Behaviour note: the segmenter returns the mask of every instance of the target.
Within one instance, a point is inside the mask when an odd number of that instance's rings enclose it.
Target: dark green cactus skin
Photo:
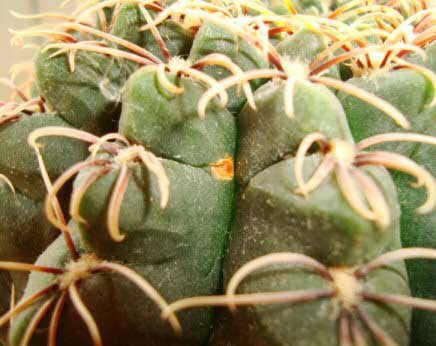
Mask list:
[[[318,0],[299,0],[295,1],[292,1],[292,3],[298,13],[304,14],[313,15],[327,14],[327,7],[322,1]],[[283,15],[287,15],[291,14],[289,9],[283,1],[277,0],[266,0],[268,1],[263,1],[267,8],[277,14]]]
[[[112,35],[119,37],[134,43],[142,47],[159,58],[165,60],[162,52],[156,40],[149,30],[141,32],[138,31],[139,28],[147,23],[136,4],[123,4],[120,9],[111,31]],[[159,26],[158,30],[171,56],[187,56],[192,45],[193,35],[190,31],[183,29],[180,25],[173,21],[167,21]],[[153,16],[154,11],[150,10],[150,15]]]
[[[197,105],[200,98],[206,90],[204,86],[189,79],[181,78],[176,78],[168,73],[168,79],[185,89],[184,93],[179,95],[170,93],[159,84],[154,67],[146,67],[134,73],[127,84],[123,99],[124,106],[120,121],[119,132],[135,143],[140,143],[158,155],[195,166],[206,166],[224,159],[226,155],[233,156],[235,149],[236,126],[234,117],[225,109],[219,108],[215,101],[209,104],[206,119],[200,119],[197,110]]]
[[[123,100],[124,108],[119,131],[135,143],[145,146],[162,157],[174,159],[162,161],[170,182],[169,205],[163,210],[160,206],[160,195],[156,179],[142,164],[130,163],[131,177],[120,213],[120,230],[126,233],[126,239],[119,244],[111,240],[105,226],[109,199],[119,171],[115,169],[92,184],[83,197],[79,211],[86,223],[79,226],[84,249],[102,258],[126,264],[152,283],[169,302],[193,295],[210,295],[218,292],[221,274],[221,263],[233,208],[233,181],[219,180],[208,166],[234,154],[236,134],[235,118],[225,109],[220,109],[213,102],[208,108],[205,121],[199,119],[196,107],[199,98],[206,89],[199,84],[187,79],[169,78],[185,87],[185,92],[180,95],[172,95],[162,90],[157,83],[154,69],[146,67],[133,75],[126,88]],[[119,281],[109,283],[105,280],[94,284],[88,291],[84,288],[81,292],[86,302],[95,300],[104,305],[98,306],[91,304],[90,308],[97,321],[102,320],[105,345],[134,345],[145,338],[152,345],[200,345],[208,338],[212,325],[212,311],[191,311],[181,316],[184,338],[177,339],[172,330],[161,322],[158,309],[138,295],[131,296],[131,287]],[[129,296],[127,301],[132,302],[112,313],[112,322],[106,323],[108,311],[113,309],[111,299],[96,298],[101,290],[110,291],[115,290],[119,296]],[[59,338],[70,338],[66,345],[86,344],[88,335],[67,333]],[[74,190],[79,189],[96,168],[81,171],[74,184]],[[79,319],[73,315],[71,322],[64,321],[66,330],[73,330]],[[16,331],[12,344],[17,344],[22,336],[22,332]],[[16,328],[23,330],[27,320],[23,320]],[[114,316],[119,316],[119,322],[114,322]],[[125,327],[109,328],[117,324]],[[141,324],[136,323],[138,317]]]
[[[97,134],[103,134],[115,130],[120,112],[120,101],[122,89],[131,71],[132,65],[126,62],[95,53],[78,51],[76,58],[76,71],[71,72],[67,57],[65,54],[49,59],[49,56],[56,50],[50,50],[46,52],[38,54],[35,62],[38,86],[41,93],[53,109],[57,112],[68,122],[77,128]]]
[[[278,81],[267,83],[258,89],[255,94],[256,111],[246,105],[238,115],[239,123],[239,141],[237,159],[237,178],[241,185],[246,185],[251,177],[272,164],[277,162],[287,155],[294,155],[302,139],[310,133],[315,131],[320,132],[331,138],[339,138],[352,141],[351,133],[348,126],[346,117],[341,105],[333,94],[324,86],[298,81],[295,86],[293,99],[294,117],[290,118],[285,112],[284,103],[284,84]],[[277,47],[277,51],[283,56],[287,56],[290,62],[307,64],[317,56],[326,46],[326,42],[319,34],[307,29],[303,29],[281,42]],[[338,74],[334,68],[329,71],[332,75]],[[311,102],[314,98],[318,102]]]
[[[306,13],[314,15],[325,14],[328,12],[326,6],[323,1],[317,0],[301,0],[297,2],[297,3],[302,10]]]
[[[385,251],[400,248],[399,213],[395,190],[387,172],[382,169],[371,168],[368,172],[383,190],[393,211],[393,226],[384,232],[354,213],[343,198],[333,177],[328,180],[306,200],[291,193],[297,187],[293,175],[293,158],[267,168],[252,179],[239,200],[224,264],[224,278],[227,282],[239,267],[253,259],[274,252],[289,251],[307,254],[326,264],[335,266],[354,265],[364,262]],[[268,346],[281,346],[338,345],[337,332],[337,320],[339,309],[336,300],[323,299],[314,302],[238,308],[236,315],[223,311],[220,315],[210,342],[211,346],[243,345]],[[278,266],[274,269],[260,270],[245,280],[238,293],[270,292],[284,290],[329,288],[317,275],[306,271],[290,270]],[[408,346],[410,309],[364,303],[363,306],[388,334],[400,345]],[[370,292],[381,292],[393,294],[409,294],[405,265],[401,263],[394,268],[375,271],[364,285]],[[312,173],[318,158],[311,156],[306,159],[306,174]],[[376,345],[372,341],[367,345]]]
[[[19,192],[13,193],[8,186],[4,185],[0,188],[0,199],[2,208],[0,210],[0,256],[1,260],[28,262],[33,262],[42,252],[55,238],[58,234],[45,218],[43,212],[42,202],[35,202]]]
[[[258,49],[246,41],[238,37],[222,26],[209,22],[205,22],[196,35],[189,56],[190,62],[195,62],[208,55],[214,53],[219,53],[227,56],[244,71],[262,68],[267,68],[269,65],[266,59],[260,53]],[[236,86],[228,89],[229,101],[227,107],[233,114],[237,114],[243,106],[246,100],[242,92],[239,96]],[[230,76],[230,72],[225,68],[217,66],[207,66],[203,70],[219,81],[226,77]],[[252,90],[255,90],[265,82],[261,79],[251,81]]]
[[[224,246],[231,215],[233,187],[231,182],[217,181],[209,171],[165,160],[164,166],[171,182],[170,203],[163,211],[159,205],[159,194],[156,178],[139,165],[132,168],[132,176],[121,211],[120,229],[128,235],[122,243],[115,243],[109,238],[104,226],[109,194],[116,178],[116,172],[111,172],[92,185],[85,195],[81,205],[81,215],[87,222],[87,226],[81,225],[80,229],[84,248],[102,258],[119,262],[129,266],[151,282],[167,300],[172,301],[192,295],[208,295],[216,292],[219,283]],[[92,302],[89,306],[96,320],[101,322],[105,345],[136,345],[138,341],[145,338],[150,345],[200,345],[209,335],[212,322],[211,311],[191,311],[180,316],[185,333],[183,340],[178,340],[171,329],[160,321],[160,311],[133,289],[119,279],[108,282],[106,277],[96,276],[80,290],[85,302]],[[73,345],[86,344],[87,337],[79,333],[69,333],[59,337],[69,339],[61,345]],[[63,328],[73,331],[79,317],[72,315],[71,320],[62,320]],[[11,345],[18,345],[21,333],[23,320],[14,329]],[[75,183],[75,188],[79,187],[92,170],[82,171]],[[101,296],[101,291],[109,292],[123,301],[114,307],[113,298]],[[43,258],[49,256],[51,266],[55,265],[53,255],[56,251],[49,248]],[[31,278],[28,288],[29,292],[34,291]],[[139,317],[141,323],[136,323]]]
[[[339,310],[337,301],[329,299],[321,299],[317,301],[291,304],[270,305],[251,307],[238,307],[237,312],[233,314],[227,311],[223,311],[212,334],[209,346],[311,346],[315,345],[332,346],[338,346],[337,332],[338,328],[337,321]],[[307,271],[292,269],[285,266],[277,266],[273,268],[261,270],[253,274],[242,283],[239,290],[240,293],[271,292],[282,290],[319,289],[329,289],[329,285],[317,275]],[[363,302],[362,307],[377,321],[383,330],[391,335],[399,346],[408,346],[408,326],[411,312],[407,309]],[[409,290],[404,265],[378,270],[371,274],[363,287],[369,291],[402,294],[407,294]],[[229,277],[244,262],[239,260],[240,248],[237,252],[232,253],[231,258],[232,263],[226,266],[225,277]],[[366,335],[368,346],[376,345],[369,335]],[[250,248],[245,250],[250,253]]]
[[[71,126],[55,114],[35,114],[31,116],[23,116],[17,120],[6,123],[0,126],[0,141],[1,145],[0,164],[0,172],[8,177],[16,189],[15,194],[7,185],[2,183],[0,187],[0,260],[33,263],[36,259],[60,233],[46,220],[43,202],[46,189],[42,180],[34,150],[27,143],[28,136],[33,130],[47,126]],[[87,146],[80,142],[65,138],[52,137],[41,141],[41,153],[47,161],[47,169],[51,178],[55,179],[64,171],[73,164],[84,159],[88,155]],[[10,271],[1,277],[9,282],[7,286],[1,285],[2,299],[11,297],[11,283],[15,286],[17,299],[21,296],[26,285],[28,275],[24,272]],[[2,304],[0,308],[0,313],[4,313],[7,307]]]
[[[0,314],[6,313],[10,308],[11,297],[12,287],[12,280],[8,272],[2,271],[0,274]],[[0,345],[7,345],[7,330],[0,330]]]
[[[421,132],[424,121],[421,118],[422,112],[430,99],[431,91],[431,85],[422,75],[417,72],[409,70],[395,70],[383,74],[360,78],[353,78],[347,81],[347,82],[366,90],[392,104],[405,114],[411,125],[410,131],[415,132]],[[370,136],[390,132],[398,132],[405,131],[398,126],[393,120],[388,117],[381,111],[352,96],[339,93],[338,98],[341,102],[347,115],[348,122],[351,130],[356,141],[359,141]],[[375,149],[393,151],[399,152],[407,156],[413,149],[414,143],[387,143],[374,147]]]
[[[51,126],[62,126],[67,128],[72,127],[56,114],[34,114],[30,116],[24,115],[17,120],[6,123],[0,126],[0,143],[2,143],[0,151],[0,172],[9,178],[16,190],[15,194],[6,184],[0,185],[0,260],[33,263],[59,233],[46,219],[43,202],[46,190],[34,150],[27,142],[27,138],[32,131],[42,127]],[[86,158],[88,154],[87,146],[83,143],[75,140],[59,137],[44,138],[40,142],[43,146],[40,150],[46,162],[46,168],[51,179],[55,179],[73,164]],[[10,271],[9,275],[16,289],[17,297],[20,297],[25,287],[28,275],[23,272]],[[10,296],[10,292],[4,295]]]
[[[113,8],[107,7],[105,8],[103,8],[104,15],[105,17],[106,25],[108,25],[111,23],[113,12]],[[102,23],[100,18],[101,17],[97,15],[96,18],[97,24],[96,22],[96,27],[100,30],[102,30]]]
[[[309,65],[322,51],[328,47],[325,37],[313,30],[308,28],[304,28],[290,36],[288,36],[277,45],[277,50],[280,55],[287,57],[290,62],[298,62]],[[325,71],[325,76],[340,79],[341,75],[340,66],[334,65]],[[332,88],[331,90],[336,93]]]
[[[327,47],[327,44],[325,38],[314,31],[307,29],[303,29],[290,36],[287,35],[285,39],[277,46],[277,52],[282,56],[288,57],[291,61],[295,60],[299,61],[303,63],[309,63],[320,53]]]
[[[82,280],[79,286],[79,292],[83,300],[95,318],[103,337],[104,345],[128,346],[142,344],[146,341],[148,345],[156,346],[167,345],[174,346],[199,344],[194,339],[207,336],[209,332],[209,327],[210,312],[200,311],[189,312],[181,318],[183,325],[189,334],[182,339],[178,339],[168,324],[162,321],[160,317],[160,310],[138,289],[117,274],[97,274]],[[92,344],[87,333],[86,329],[71,304],[67,303],[61,317],[57,343],[67,346]],[[46,250],[36,263],[40,265],[48,265],[62,267],[71,260],[63,238],[59,238]],[[32,315],[40,304],[36,304],[17,317],[11,329],[10,340],[10,345],[20,345],[20,341]],[[26,295],[30,295],[52,283],[53,276],[48,274],[32,273],[26,291]],[[189,284],[201,283],[186,282],[185,273],[181,267],[181,272],[179,273],[181,280],[172,282],[172,290],[178,292],[185,290],[189,294]],[[151,265],[143,265],[135,263],[128,266],[145,277],[150,274]],[[168,281],[164,269],[165,263],[161,263],[163,271],[153,273],[159,289],[161,280]],[[34,345],[46,345],[46,333],[40,333],[38,337],[34,337]],[[82,254],[87,252],[80,247]],[[190,334],[188,330],[193,331],[194,335]]]
[[[398,70],[389,73],[379,78],[369,79],[351,79],[350,82],[374,93],[397,107],[405,114],[411,123],[411,131],[429,135],[435,136],[434,126],[436,119],[436,108],[429,109],[425,107],[433,92],[429,84],[423,76],[414,71]],[[435,238],[436,220],[436,214],[433,210],[429,215],[417,215],[415,210],[425,199],[425,192],[421,189],[414,188],[409,184],[414,180],[405,174],[394,173],[393,177],[398,191],[401,208],[401,235],[403,247],[423,247],[436,248]],[[352,132],[356,139],[362,139],[375,134],[402,131],[389,119],[382,119],[383,115],[368,106],[364,107],[360,102],[352,98],[339,94],[338,97],[344,106]],[[436,298],[434,286],[436,267],[432,261],[418,260],[409,260],[407,266],[412,295],[432,299]],[[436,152],[433,146],[425,144],[407,143],[387,143],[373,148],[387,150],[401,153],[422,165],[434,176],[436,172],[436,168],[434,164]],[[417,310],[413,312],[411,346],[428,346],[433,345],[436,334],[436,318],[434,313]],[[408,60],[430,69],[436,72],[436,44],[433,43],[426,48],[427,60],[423,61],[419,56],[410,56]],[[374,126],[376,116],[380,118]]]
[[[251,259],[268,253],[284,251],[302,253],[317,259],[326,265],[333,266],[353,265],[360,264],[387,250],[394,240],[399,247],[399,208],[394,187],[387,172],[382,169],[371,168],[368,173],[375,180],[386,196],[392,211],[392,227],[383,231],[373,223],[364,219],[353,211],[344,198],[333,175],[306,199],[302,196],[292,193],[297,187],[294,174],[294,159],[288,159],[269,167],[253,177],[239,199],[231,236],[230,254],[233,247],[250,249],[249,258],[244,258],[245,262]],[[305,161],[305,171],[306,179],[312,174],[319,162],[319,155],[307,157]],[[262,247],[255,246],[261,241]]]
[[[320,132],[331,138],[337,138],[352,141],[351,135],[343,109],[334,94],[326,87],[310,83],[297,81],[294,93],[294,118],[289,118],[285,111],[284,104],[284,83],[277,81],[271,81],[260,88],[255,92],[256,111],[246,105],[239,115],[239,140],[236,175],[241,185],[247,184],[250,178],[259,172],[282,159],[287,155],[295,155],[301,140],[311,132]],[[315,98],[318,102],[312,102]]]
[[[179,257],[199,255],[197,248],[212,249],[209,257],[201,255],[201,264],[205,266],[204,273],[214,266],[217,255],[222,249],[222,243],[229,223],[232,191],[232,183],[216,180],[208,170],[193,167],[164,159],[163,164],[170,181],[170,198],[168,206],[162,210],[159,205],[160,197],[156,178],[139,165],[133,164],[132,179],[130,183],[121,209],[120,228],[126,235],[126,239],[119,244],[110,239],[104,227],[109,194],[116,178],[116,171],[109,173],[94,183],[84,196],[80,209],[81,215],[87,222],[89,230],[82,232],[87,244],[101,257],[142,263],[146,261],[154,263],[165,262],[161,255],[168,260]],[[79,188],[93,170],[86,170],[77,177],[74,188]],[[167,239],[167,251],[161,251],[163,244],[157,247],[163,238]],[[147,251],[131,251],[132,247],[150,249]],[[188,194],[192,200],[185,199]],[[198,234],[204,235],[198,240]]]
[[[0,271],[0,313],[4,313],[10,308],[11,288],[11,283],[12,281],[10,276],[8,272],[6,272],[2,271],[1,273]],[[3,336],[0,336],[0,343],[1,345],[1,341]],[[4,332],[3,330],[2,335]]]
[[[137,263],[136,269],[159,290],[166,299],[172,301],[192,295],[206,295],[216,293],[218,288],[222,256],[231,215],[233,184],[217,180],[207,171],[170,161],[163,161],[170,182],[170,198],[168,206],[163,210],[159,207],[159,195],[155,178],[147,173],[145,169],[136,168],[132,175],[133,179],[128,188],[122,208],[120,229],[128,235],[122,243],[116,244],[97,226],[103,224],[110,189],[114,182],[115,174],[111,174],[96,182],[86,194],[81,206],[81,214],[90,226],[82,231],[85,246],[101,257],[121,261],[127,264]],[[209,335],[211,324],[211,313],[193,311],[181,316],[185,342],[190,345],[200,344]],[[154,333],[154,323],[141,323],[136,334],[150,329]],[[161,338],[171,338],[173,332],[168,329]],[[164,339],[157,339],[153,341],[159,346]],[[75,183],[80,186],[81,177]],[[131,326],[129,333],[134,333]]]
[[[0,190],[0,261],[14,261],[28,263],[33,263],[36,259],[58,235],[58,231],[54,229],[46,219],[44,214],[43,203],[31,199],[19,192],[14,193],[7,185],[1,185]],[[21,296],[26,284],[28,275],[26,273],[14,271],[6,272],[1,271],[2,282],[0,288],[1,297],[0,313],[5,313],[9,305],[3,305],[3,299],[9,301],[11,294],[11,284],[13,283],[15,287],[17,296]]]
[[[303,28],[291,36],[288,36],[277,45],[277,52],[282,56],[287,57],[291,61],[299,62],[308,65],[328,46],[325,37],[313,30],[307,28]],[[333,66],[327,70],[325,75],[330,77],[339,78],[339,74],[337,66]]]
[[[427,46],[425,50],[426,54],[426,58],[424,61],[422,57],[417,54],[412,54],[407,56],[406,59],[407,60],[413,63],[421,65],[431,70],[436,73],[436,42],[432,42]]]
[[[59,236],[42,254],[35,263],[36,265],[57,267],[62,268],[71,260],[70,253],[67,247],[63,236]],[[38,303],[31,306],[22,313],[18,315],[11,326],[8,340],[10,345],[19,345],[26,328],[33,315],[40,306],[43,301],[39,301]],[[24,295],[26,297],[52,284],[55,279],[54,275],[36,272],[32,272],[30,276]],[[61,315],[60,328],[65,326],[64,320],[71,317],[73,308],[68,302],[65,307],[66,311]],[[47,341],[42,337],[46,336],[42,333],[37,333],[32,340],[32,345],[46,345]],[[76,248],[82,255],[84,252],[78,237],[77,228],[73,234]],[[80,324],[76,324],[74,334],[85,336],[84,325]],[[100,301],[100,297],[96,296],[93,302],[85,302],[89,304],[97,305]],[[92,286],[96,281],[89,283],[87,279],[84,283]],[[68,345],[68,340],[63,339],[62,344]],[[85,285],[80,285],[80,294],[83,290]],[[102,297],[106,290],[103,290],[98,294]],[[88,338],[84,344],[90,344],[91,342]],[[115,302],[114,295],[111,300]],[[96,279],[94,275],[91,279]],[[77,315],[76,320],[72,319],[72,321],[77,321]]]
[[[36,59],[37,82],[41,93],[54,110],[75,127],[97,134],[102,134],[116,130],[118,119],[121,109],[121,96],[122,90],[129,76],[137,67],[136,63],[107,57],[97,53],[78,51],[76,58],[76,71],[71,72],[67,57],[63,55],[48,59],[54,50],[43,53],[39,53]],[[162,54],[155,39],[149,31],[145,33],[138,32],[139,27],[145,24],[136,5],[128,4],[122,6],[111,33],[114,35],[144,47],[152,53],[162,58]],[[172,21],[160,26],[160,33],[166,44],[171,55],[187,55],[192,44],[192,34]]]
[[[43,200],[46,193],[46,189],[41,176],[40,170],[34,150],[27,142],[28,137],[31,132],[39,128],[50,126],[59,126],[67,128],[73,127],[56,114],[34,114],[31,116],[22,116],[19,120],[10,122],[0,126],[0,171],[10,179],[16,189],[20,191],[27,196],[35,200]],[[89,153],[86,144],[76,140],[63,137],[53,137],[41,139],[38,142],[44,146],[41,149],[50,179],[55,179],[59,176],[68,168],[74,164],[86,158]]]
[[[415,209],[425,201],[425,192],[409,185],[414,180],[403,174],[395,174],[394,179],[398,189],[399,198],[402,208],[401,228],[402,232],[402,241],[404,247],[419,247],[436,248],[436,212],[434,211],[426,215],[420,215],[416,214]],[[429,260],[411,260],[407,262],[408,273],[410,280],[410,286],[414,296],[431,299],[436,299],[435,285],[436,275],[436,268],[435,263]],[[413,314],[412,325],[411,346],[432,346],[436,337],[436,317],[434,313],[416,310]],[[434,176],[436,175],[436,147],[424,144],[420,144],[415,146],[410,158],[422,165]],[[436,132],[434,124],[436,120],[436,108],[425,111],[431,115],[427,122],[427,130],[424,134],[435,136]]]
[[[414,209],[420,205],[425,199],[425,193],[410,186],[411,179],[403,174],[395,174],[394,180],[398,188],[399,198],[402,208],[401,226],[402,230],[402,242],[405,247],[418,246],[436,248],[435,236],[436,228],[436,212],[434,211],[427,215],[417,215]],[[432,261],[418,260],[411,260],[406,262],[410,280],[410,285],[412,292],[415,296],[432,299],[436,298],[434,286],[436,279],[436,266]],[[412,323],[411,346],[432,346],[436,337],[436,317],[432,312],[414,310]],[[434,176],[436,176],[436,150],[434,146],[419,144],[415,146],[409,157],[422,165]],[[423,120],[422,133],[435,136],[436,108],[423,110],[420,116]],[[432,43],[426,48],[427,59],[424,63],[418,59],[414,61],[436,72],[436,43]]]
[[[53,109],[74,126],[98,134],[103,134],[116,129],[134,144],[138,144],[160,157],[170,182],[169,205],[163,210],[160,206],[160,193],[157,179],[141,163],[129,162],[130,179],[120,212],[120,230],[126,237],[123,242],[113,242],[106,227],[109,199],[120,170],[116,166],[92,184],[81,200],[80,213],[85,221],[76,226],[74,236],[79,252],[96,254],[99,258],[123,264],[133,269],[147,280],[170,302],[187,297],[218,294],[240,266],[261,255],[280,251],[305,253],[330,266],[357,266],[389,250],[400,248],[400,211],[394,186],[387,171],[381,168],[366,169],[367,173],[383,191],[392,212],[392,226],[383,231],[353,211],[344,198],[333,173],[307,199],[295,193],[294,156],[302,139],[311,132],[321,132],[329,138],[353,142],[352,132],[357,140],[379,133],[398,129],[392,121],[370,106],[340,93],[339,98],[326,87],[305,81],[297,81],[294,96],[294,119],[285,114],[283,82],[251,81],[258,111],[243,106],[246,98],[230,88],[228,109],[219,109],[217,99],[209,104],[205,121],[198,118],[197,103],[206,88],[189,78],[167,74],[169,81],[186,89],[179,95],[169,93],[157,81],[155,66],[145,67],[130,75],[139,65],[84,51],[77,54],[75,72],[70,72],[67,58],[63,55],[48,60],[50,52],[38,54],[37,63],[38,87]],[[97,322],[105,345],[113,346],[146,344],[153,346],[188,346],[205,345],[213,328],[214,311],[210,309],[192,309],[179,314],[184,332],[183,339],[177,338],[169,325],[161,320],[159,309],[135,287],[115,274],[95,274],[79,282],[80,294]],[[309,346],[314,345],[337,346],[338,300],[324,299],[319,301],[288,306],[283,304],[239,309],[237,314],[220,313],[209,344],[213,346]],[[225,54],[245,71],[270,66],[257,49],[225,28],[208,22],[203,24],[195,36],[174,22],[168,20],[158,28],[172,56],[188,56],[191,64],[211,53]],[[431,95],[430,84],[417,72],[401,70],[372,78],[357,78],[350,81],[391,102],[407,114],[415,131],[424,131],[422,120],[433,116],[423,110]],[[305,271],[274,268],[254,275],[241,286],[239,293],[329,287],[318,276]],[[162,53],[150,31],[138,33],[138,28],[146,23],[136,5],[124,3],[110,32],[143,47],[165,61]],[[388,305],[363,303],[377,324],[401,346],[408,346],[410,309]],[[308,63],[327,46],[316,32],[305,29],[278,43],[277,50],[292,61]],[[409,294],[408,282],[404,263],[370,273],[366,286],[372,293]],[[60,325],[58,341],[60,345],[86,345],[91,343],[86,329],[71,304],[67,303]],[[235,154],[237,146],[237,179],[241,189],[238,197],[234,199],[234,181],[218,180],[210,165]],[[64,241],[59,237],[40,257],[36,264],[63,267],[71,259]],[[41,301],[15,318],[9,340],[11,346],[20,346],[24,332]],[[32,273],[25,294],[29,295],[51,284],[53,275]],[[425,334],[436,330],[436,326],[427,314],[415,315],[429,322],[426,330],[418,329],[412,336],[418,346]],[[97,168],[81,170],[74,184],[75,192],[83,186]],[[416,219],[406,212],[401,222],[415,223],[413,227],[426,227],[434,218]],[[319,155],[311,155],[305,159],[305,177],[309,177],[319,162]],[[231,75],[225,68],[208,66],[204,71],[219,80]],[[421,147],[407,146],[399,148],[419,161]],[[46,345],[47,334],[42,329],[31,345]],[[415,285],[411,287],[417,295],[428,296],[430,288]],[[426,274],[410,264],[408,269],[416,279]],[[428,162],[436,154],[424,152],[422,162]],[[327,74],[338,79],[338,69],[332,68]],[[377,124],[377,129],[362,127],[364,123]],[[410,235],[409,240],[420,246],[420,240]],[[230,226],[232,231],[228,249],[226,242]],[[309,12],[319,3],[309,1]],[[224,282],[220,281],[224,257]],[[410,194],[400,189],[400,198]],[[402,177],[396,176],[399,185]]]

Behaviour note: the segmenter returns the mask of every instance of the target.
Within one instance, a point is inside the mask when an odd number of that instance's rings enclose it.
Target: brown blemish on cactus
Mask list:
[[[367,291],[365,284],[366,276],[374,270],[387,266],[393,262],[419,258],[436,260],[436,250],[423,248],[405,248],[383,254],[368,263],[357,268],[329,268],[312,258],[302,254],[294,253],[274,253],[257,258],[247,263],[237,270],[230,280],[225,295],[188,298],[177,301],[171,304],[163,312],[163,317],[169,316],[174,313],[195,307],[226,306],[233,311],[238,306],[246,306],[301,303],[305,302],[331,298],[335,300],[339,306],[338,323],[338,340],[340,346],[349,345],[352,339],[355,345],[366,344],[362,324],[374,338],[378,342],[383,345],[395,345],[393,339],[372,319],[363,306],[363,301],[371,301],[377,303],[392,304],[436,312],[436,301],[400,295],[379,294]],[[237,289],[244,279],[257,270],[278,264],[294,266],[304,266],[318,274],[330,285],[331,289],[306,289],[295,291],[282,291],[244,294],[236,294]]]
[[[219,180],[229,181],[233,180],[234,176],[234,162],[233,158],[229,155],[228,155],[223,159],[214,164],[209,164],[212,168],[212,172],[215,178]]]
[[[53,283],[36,293],[22,299],[16,304],[11,304],[11,309],[0,318],[0,327],[4,326],[14,317],[42,299],[46,298],[45,302],[40,306],[29,323],[24,334],[22,344],[28,345],[39,324],[49,312],[53,310],[48,329],[48,346],[55,346],[59,323],[63,308],[68,297],[87,328],[94,346],[103,346],[102,340],[97,323],[81,298],[78,288],[83,281],[93,275],[104,272],[110,272],[117,273],[133,283],[163,311],[169,306],[165,300],[153,286],[130,268],[119,264],[98,260],[93,254],[86,254],[66,264],[65,268],[43,267],[30,264],[11,262],[0,262],[0,270],[15,270],[19,271],[49,273],[55,275]],[[173,314],[167,319],[177,335],[181,335],[181,326],[176,316]]]

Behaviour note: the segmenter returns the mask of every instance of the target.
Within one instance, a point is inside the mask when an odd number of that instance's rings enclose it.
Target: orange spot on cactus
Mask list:
[[[212,168],[212,172],[215,178],[219,180],[224,180],[229,181],[233,179],[234,175],[234,162],[232,157],[228,155],[225,158],[214,164],[209,164]]]

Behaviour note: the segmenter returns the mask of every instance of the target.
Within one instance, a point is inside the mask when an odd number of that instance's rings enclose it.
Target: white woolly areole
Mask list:
[[[62,289],[65,289],[75,282],[88,277],[91,275],[91,270],[95,265],[99,263],[95,256],[91,255],[84,255],[77,261],[72,261],[66,265],[67,271],[61,275],[60,280],[60,285]]]
[[[336,296],[343,308],[350,309],[355,306],[359,304],[361,300],[360,296],[361,288],[361,284],[354,274],[353,269],[347,268],[333,268],[329,270],[333,278],[332,286],[336,290],[337,294]]]
[[[336,159],[336,161],[342,163],[346,167],[352,167],[356,154],[356,149],[354,144],[343,140],[332,140],[330,144],[330,151]]]

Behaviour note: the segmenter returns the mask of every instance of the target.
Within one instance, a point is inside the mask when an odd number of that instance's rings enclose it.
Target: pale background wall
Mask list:
[[[60,0],[0,0],[0,77],[8,76],[9,67],[15,63],[32,59],[34,51],[30,49],[22,49],[15,47],[11,47],[10,42],[11,35],[8,30],[9,28],[18,29],[38,24],[37,21],[17,19],[12,16],[9,11],[13,10],[20,13],[28,14],[42,12],[52,11],[60,12],[59,6],[62,1]],[[0,100],[4,99],[6,94],[6,90],[0,86]],[[75,0],[72,0],[70,7],[75,4]]]

